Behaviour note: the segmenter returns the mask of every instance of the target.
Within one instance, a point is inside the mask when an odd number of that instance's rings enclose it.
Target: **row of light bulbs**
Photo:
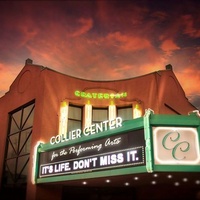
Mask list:
[[[158,182],[154,180],[152,181],[151,182],[152,185],[156,185],[157,183]],[[170,174],[168,175],[167,176],[168,179],[172,179],[174,177]],[[180,184],[180,182],[174,182],[174,186],[179,186]],[[196,180],[195,183],[196,185],[200,185],[200,180]],[[133,179],[136,181],[140,180],[139,179],[139,177],[135,176]],[[188,182],[188,178],[183,178],[182,181],[184,182]],[[110,183],[111,181],[110,179],[106,179],[105,181],[106,183]],[[124,185],[125,186],[129,186],[130,184],[129,182],[125,182]],[[85,181],[82,182],[83,185],[87,185],[89,183]],[[153,177],[158,177],[158,174],[153,174]]]

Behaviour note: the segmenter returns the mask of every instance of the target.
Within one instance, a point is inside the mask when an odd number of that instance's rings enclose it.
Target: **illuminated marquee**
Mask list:
[[[77,90],[74,92],[75,96],[83,98],[94,99],[116,99],[123,98],[127,97],[127,92],[115,93],[105,93],[87,92]]]
[[[145,165],[145,149],[144,130],[138,130],[136,131],[131,131],[124,133],[98,139],[94,141],[90,141],[82,143],[67,146],[45,152],[40,152],[40,157],[39,178],[55,176],[60,175],[69,175],[77,173],[106,170],[106,169],[121,168],[139,166]]]

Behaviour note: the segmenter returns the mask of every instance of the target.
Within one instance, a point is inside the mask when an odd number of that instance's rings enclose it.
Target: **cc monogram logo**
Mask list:
[[[170,150],[172,154],[172,157],[176,160],[181,160],[186,159],[186,156],[184,156],[184,153],[189,151],[190,150],[190,146],[189,142],[185,141],[181,141],[181,134],[177,131],[170,131],[172,132],[168,132],[163,138],[162,143],[163,147],[167,150]]]

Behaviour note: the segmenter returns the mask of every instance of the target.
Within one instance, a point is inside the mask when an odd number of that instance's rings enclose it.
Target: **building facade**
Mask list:
[[[196,109],[187,99],[183,90],[174,73],[171,65],[167,65],[165,69],[141,76],[122,80],[102,81],[87,80],[69,76],[39,65],[33,64],[32,60],[27,59],[24,67],[11,85],[9,90],[4,96],[0,98],[0,117],[1,137],[0,154],[4,155],[0,160],[0,167],[1,193],[6,197],[12,189],[13,193],[19,191],[24,191],[24,195],[20,197],[28,200],[35,199],[56,199],[60,200],[67,197],[72,198],[72,193],[79,195],[83,195],[84,186],[79,186],[78,193],[74,181],[68,181],[67,184],[63,180],[57,183],[45,184],[36,184],[34,180],[35,153],[38,142],[58,144],[65,138],[71,140],[75,140],[81,137],[79,130],[86,130],[86,128],[104,122],[104,132],[106,128],[105,121],[111,121],[120,118],[123,122],[142,117],[147,109],[153,110],[155,114],[174,115],[188,115],[188,113]],[[128,189],[127,196],[121,196],[131,200],[135,194],[132,189]],[[97,198],[95,193],[88,189],[85,195],[93,199]],[[91,128],[84,132],[87,135],[92,135],[95,131]],[[121,122],[115,121],[114,126],[120,125]],[[118,182],[121,180],[114,176],[113,177]],[[113,186],[111,190],[115,190],[118,186]],[[98,182],[98,177],[94,179]],[[63,136],[61,140],[60,134]],[[115,196],[112,192],[111,196]]]

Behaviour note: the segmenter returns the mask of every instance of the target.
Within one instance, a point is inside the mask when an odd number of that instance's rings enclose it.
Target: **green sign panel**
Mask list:
[[[83,178],[83,173],[85,179],[90,178],[106,177],[111,176],[125,175],[137,173],[147,173],[163,171],[200,171],[200,150],[199,146],[200,136],[200,118],[194,113],[188,116],[174,115],[155,115],[149,108],[143,117],[123,122],[118,128],[104,131],[87,137],[86,136],[52,145],[51,143],[45,144],[40,144],[37,149],[35,178],[37,183],[54,182],[61,181],[78,180]]]
[[[177,115],[154,115],[152,111],[149,110],[144,117],[144,123],[146,139],[146,148],[148,153],[147,158],[148,158],[147,167],[149,172],[162,171],[186,171],[191,172],[200,171],[200,123],[200,119],[197,112],[192,112],[189,116]]]

